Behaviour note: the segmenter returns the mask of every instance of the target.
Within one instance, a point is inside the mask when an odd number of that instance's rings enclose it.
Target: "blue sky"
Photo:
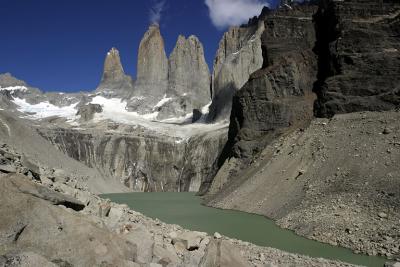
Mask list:
[[[47,91],[56,90],[69,91],[90,90],[94,89],[100,81],[105,54],[112,47],[116,47],[120,52],[125,71],[134,77],[136,73],[136,62],[139,43],[151,20],[160,20],[160,28],[165,41],[167,55],[171,52],[180,33],[186,36],[193,34],[199,37],[205,49],[206,60],[211,66],[220,39],[229,24],[237,24],[255,10],[259,9],[268,0],[168,0],[162,1],[150,0],[13,0],[0,0],[1,35],[0,48],[0,73],[9,72],[32,85]]]

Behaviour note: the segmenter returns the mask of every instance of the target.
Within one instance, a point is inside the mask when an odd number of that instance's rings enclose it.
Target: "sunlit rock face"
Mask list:
[[[203,46],[196,36],[191,36],[187,39],[183,36],[179,36],[175,47],[169,58],[169,68],[167,97],[171,98],[171,101],[161,109],[162,113],[166,117],[172,113],[176,116],[181,116],[190,113],[195,109],[199,110],[204,106],[209,103],[211,99],[210,92],[210,75],[208,66],[205,60]]]
[[[257,23],[240,27],[232,27],[224,35],[220,43],[214,62],[214,68],[212,76],[212,96],[213,98],[208,119],[210,121],[229,119],[231,108],[233,95],[238,90],[246,83],[252,73],[262,67],[263,61],[261,45],[261,35],[264,30],[264,23]]]
[[[123,67],[121,63],[119,52],[116,48],[112,48],[107,54],[105,59],[103,73],[102,78],[97,90],[100,91],[107,91],[111,93],[118,93],[118,91],[133,92],[133,81],[131,77],[125,74]]]
[[[166,93],[168,85],[168,60],[165,52],[164,41],[159,28],[157,25],[151,25],[145,34],[140,43],[138,55],[137,70],[137,77],[134,95],[144,97],[162,98]]]

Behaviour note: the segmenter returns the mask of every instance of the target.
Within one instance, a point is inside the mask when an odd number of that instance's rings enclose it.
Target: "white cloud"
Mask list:
[[[165,5],[166,1],[164,0],[160,1],[153,1],[153,5],[150,10],[150,22],[153,24],[159,24],[161,20],[162,15]]]
[[[209,7],[209,14],[213,24],[219,29],[225,28],[229,26],[239,25],[246,22],[252,17],[260,14],[263,7],[266,6],[270,6],[268,2],[264,0],[205,0],[205,4]]]

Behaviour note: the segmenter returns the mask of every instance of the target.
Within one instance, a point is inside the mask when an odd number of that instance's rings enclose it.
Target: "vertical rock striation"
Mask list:
[[[253,23],[240,27],[232,27],[224,35],[220,42],[214,63],[214,68],[212,76],[212,94],[213,98],[208,118],[209,121],[224,119],[228,119],[230,113],[233,94],[244,85],[249,78],[250,74],[262,67],[261,35],[264,29],[264,24]]]
[[[161,35],[160,30],[158,25],[151,25],[141,41],[139,47],[137,67],[137,77],[134,96],[139,96],[153,98],[162,98],[166,93],[168,85],[168,60],[165,52],[164,41]]]
[[[229,131],[227,144],[220,158],[216,169],[222,168],[213,181],[214,185],[218,184],[218,188],[211,187],[211,191],[218,191],[220,185],[226,182],[244,167],[251,163],[264,148],[278,136],[293,129],[308,125],[313,116],[313,104],[315,97],[312,90],[317,71],[317,61],[312,50],[315,42],[315,35],[312,17],[317,7],[307,5],[294,7],[290,10],[283,9],[268,13],[265,9],[257,21],[252,22],[258,24],[259,29],[264,29],[260,36],[261,63],[262,68],[250,75],[250,78],[241,89],[236,92],[233,97]],[[235,164],[230,164],[226,159],[234,158]],[[211,184],[206,183],[202,186],[202,191]]]
[[[97,169],[106,177],[113,177],[127,187],[135,191],[153,192],[176,191],[188,191],[197,192],[201,184],[211,174],[211,167],[222,149],[226,141],[226,128],[194,136],[187,140],[180,140],[155,133],[143,132],[139,129],[135,132],[130,131],[129,135],[125,133],[94,131],[78,131],[71,129],[55,128],[53,129],[39,129],[40,134],[64,153],[90,167]]]

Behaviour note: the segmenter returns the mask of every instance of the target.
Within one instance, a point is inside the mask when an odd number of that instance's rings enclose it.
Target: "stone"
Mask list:
[[[168,250],[164,248],[159,245],[155,245],[154,247],[153,254],[153,262],[158,263],[164,266],[174,266],[178,264],[180,260],[179,259],[177,255],[174,251]]]
[[[217,232],[214,233],[214,238],[217,239],[221,239],[222,238],[221,234],[220,234]]]
[[[189,251],[198,249],[202,240],[206,235],[205,233],[199,232],[186,232],[179,234],[177,237],[172,239],[172,243],[173,243],[175,247],[182,248],[182,247]]]
[[[55,267],[60,266],[50,261],[38,254],[31,252],[22,252],[18,253],[8,253],[5,255],[0,256],[0,266],[15,267]]]
[[[0,246],[10,251],[29,251],[42,256],[31,258],[43,262],[43,258],[49,259],[57,265],[66,266],[99,266],[103,265],[124,266],[125,261],[134,262],[137,256],[136,246],[108,230],[95,224],[81,213],[72,212],[53,203],[53,198],[43,198],[42,195],[57,195],[56,191],[49,194],[49,189],[35,184],[19,175],[0,176],[0,218]]]
[[[80,121],[86,122],[91,120],[93,119],[95,114],[97,113],[101,113],[103,111],[101,105],[97,104],[86,104],[88,105],[80,106],[76,114],[78,116],[80,116]]]
[[[16,166],[10,165],[0,165],[0,172],[7,173],[16,173],[17,171],[15,167]]]
[[[137,226],[130,230],[129,231],[128,233],[124,235],[124,238],[130,241],[131,243],[136,244],[137,248],[137,259],[136,261],[140,263],[144,263],[151,262],[153,256],[153,252],[154,242],[152,234],[143,226]]]
[[[386,218],[389,216],[384,212],[380,212],[379,214],[378,212],[378,217],[382,218]]]
[[[247,261],[243,259],[239,250],[227,241],[223,240],[212,240],[207,247],[205,255],[201,261],[199,266],[204,267],[212,267],[216,266],[225,267],[229,267],[233,266],[238,267],[251,266]]]
[[[74,210],[77,211],[84,209],[85,205],[81,202],[72,197],[53,191],[37,184],[29,181],[24,176],[19,175],[15,176],[8,176],[11,184],[13,184],[15,189],[22,193],[27,194],[50,202],[55,205],[61,205]]]

